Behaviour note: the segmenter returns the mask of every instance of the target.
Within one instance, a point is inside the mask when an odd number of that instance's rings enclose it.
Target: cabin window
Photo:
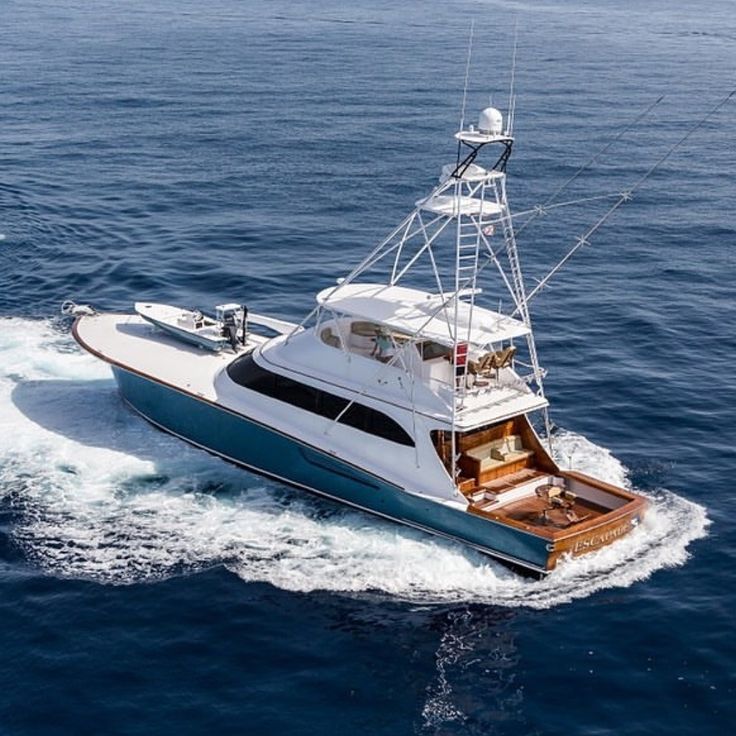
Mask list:
[[[240,385],[246,386],[260,393],[272,396],[275,391],[275,374],[263,370],[252,360],[246,360],[238,359],[227,366],[227,372],[231,379]]]
[[[423,361],[432,360],[447,356],[450,348],[435,342],[426,341],[419,344],[419,346]]]
[[[251,355],[245,355],[232,362],[227,368],[227,373],[235,383],[278,400],[333,420],[339,416],[350,403],[348,399],[323,391],[264,369],[256,364]],[[381,412],[354,401],[340,418],[339,422],[359,430],[402,445],[414,446],[413,440],[403,428],[394,420]]]
[[[276,391],[273,395],[275,398],[313,413],[317,412],[318,402],[318,391],[314,388],[294,381],[285,377],[278,375],[276,378]]]
[[[347,401],[341,397],[323,391],[319,391],[319,402],[317,411],[320,415],[330,419],[335,419],[345,408]]]
[[[393,420],[384,414],[369,407],[355,403],[344,414],[340,421],[359,430],[367,432],[401,444],[406,444],[403,438],[407,436],[401,427]]]
[[[382,413],[370,408],[362,407],[367,409],[369,418],[366,431],[397,443],[414,445],[414,443],[404,430],[393,420]],[[409,439],[409,443],[405,442],[405,438]]]

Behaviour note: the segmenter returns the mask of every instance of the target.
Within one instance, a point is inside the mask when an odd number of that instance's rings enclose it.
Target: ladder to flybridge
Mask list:
[[[506,166],[514,141],[509,132],[504,131],[502,114],[494,108],[487,108],[481,112],[477,129],[472,125],[466,130],[460,130],[455,136],[459,143],[458,155],[464,146],[467,154],[462,161],[459,154],[457,164],[448,179],[454,180],[454,199],[453,214],[456,219],[453,328],[455,381],[452,408],[452,473],[454,480],[458,479],[457,425],[458,413],[462,411],[467,393],[468,351],[479,274],[488,261],[480,256],[485,255],[495,263],[528,330],[527,345],[532,374],[539,395],[544,397],[543,372],[539,365],[513,226],[506,195]],[[491,169],[484,169],[474,163],[481,149],[490,144],[500,145],[503,150]],[[459,327],[459,305],[462,298],[470,312],[466,334],[461,334]],[[501,247],[493,248],[490,239],[499,225],[503,242]],[[499,259],[501,253],[506,253],[508,274]],[[545,423],[549,431],[547,415],[545,411]]]

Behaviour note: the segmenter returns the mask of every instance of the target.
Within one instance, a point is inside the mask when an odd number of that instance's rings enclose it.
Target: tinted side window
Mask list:
[[[346,399],[270,372],[257,365],[251,355],[246,355],[232,362],[227,368],[228,374],[232,380],[240,385],[289,404],[333,420],[340,416],[340,422],[354,428],[406,446],[414,446],[413,440],[401,427],[398,423],[381,412],[356,402],[351,403]]]
[[[280,400],[311,412],[316,412],[318,403],[318,394],[320,393],[317,389],[281,376],[276,376],[276,393],[272,396]]]
[[[274,396],[276,389],[275,374],[260,368],[253,360],[251,356],[246,356],[233,362],[227,368],[227,372],[231,379],[240,385],[253,389],[253,390],[270,396]]]
[[[371,432],[370,412],[369,408],[359,404],[353,403],[341,418],[340,422],[366,432]]]
[[[371,420],[370,431],[374,434],[396,443],[413,446],[414,444],[410,437],[399,424],[386,415],[376,411],[371,410]]]
[[[319,402],[318,413],[321,415],[330,419],[335,419],[344,410],[348,403],[349,402],[345,399],[323,391],[319,391]]]
[[[411,446],[415,445],[411,438],[398,423],[381,412],[357,403],[353,403],[341,418],[340,422],[369,433],[397,443]]]

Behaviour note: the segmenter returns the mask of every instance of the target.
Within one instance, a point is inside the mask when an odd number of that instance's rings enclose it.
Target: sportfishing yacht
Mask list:
[[[552,570],[565,555],[578,556],[611,544],[638,525],[648,505],[641,496],[575,471],[561,469],[552,459],[544,370],[539,363],[506,188],[506,168],[515,138],[498,109],[485,108],[476,125],[459,126],[456,160],[443,168],[439,183],[353,271],[319,291],[313,311],[298,324],[249,312],[243,304],[221,304],[215,316],[160,304],[138,303],[133,314],[76,312],[73,335],[83,348],[110,364],[125,402],[153,425],[239,466],[403,524],[461,542],[523,570],[542,575]]]

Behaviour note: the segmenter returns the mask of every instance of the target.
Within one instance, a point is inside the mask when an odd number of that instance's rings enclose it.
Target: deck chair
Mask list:
[[[516,352],[516,346],[510,346],[494,353],[494,368],[499,369],[509,366],[512,362]]]
[[[493,367],[495,353],[491,352],[485,354],[477,361],[469,361],[469,371],[475,375],[483,376],[489,374]]]
[[[556,486],[549,484],[545,484],[535,488],[535,492],[536,496],[547,503],[551,507],[558,505],[562,495],[562,489]],[[559,500],[558,503],[554,503],[555,500]]]

